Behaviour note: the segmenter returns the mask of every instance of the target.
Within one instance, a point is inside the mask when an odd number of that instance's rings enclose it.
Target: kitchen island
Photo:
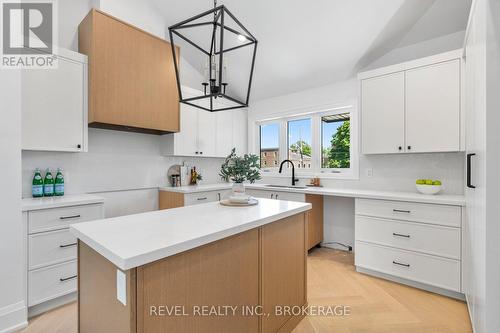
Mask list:
[[[294,316],[282,310],[288,307],[305,306],[307,301],[306,283],[307,229],[306,213],[312,206],[308,203],[263,199],[259,199],[259,205],[247,207],[224,207],[217,202],[76,224],[71,226],[71,231],[78,239],[79,333],[115,332],[132,333],[149,332],[290,332],[304,316]]]

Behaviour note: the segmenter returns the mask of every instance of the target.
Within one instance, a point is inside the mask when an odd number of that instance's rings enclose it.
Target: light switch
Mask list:
[[[122,304],[126,306],[127,302],[126,278],[126,273],[122,272],[121,270],[117,269],[116,277],[117,289],[117,298]]]

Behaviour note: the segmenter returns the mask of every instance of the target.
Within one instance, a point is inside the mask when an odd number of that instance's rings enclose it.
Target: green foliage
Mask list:
[[[332,137],[331,143],[331,147],[328,152],[328,163],[327,167],[332,168],[350,168],[350,121],[345,121],[337,130],[337,131]]]
[[[224,162],[221,167],[219,175],[223,180],[227,181],[231,180],[237,183],[241,183],[247,180],[253,183],[257,180],[261,179],[260,172],[260,167],[259,156],[252,154],[246,154],[242,156],[237,156],[234,147],[226,158]]]
[[[290,150],[296,153],[307,156],[311,157],[311,146],[306,142],[302,140],[300,140],[295,143],[291,145],[290,146]]]

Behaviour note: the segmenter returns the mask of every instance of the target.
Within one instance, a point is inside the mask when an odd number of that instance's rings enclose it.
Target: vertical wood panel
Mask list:
[[[182,207],[184,206],[184,194],[180,193],[163,191],[159,191],[159,208],[160,210],[173,208]]]
[[[261,261],[261,280],[261,297],[264,313],[270,313],[269,317],[263,316],[262,321],[262,332],[266,333],[277,332],[283,327],[285,331],[292,331],[287,322],[297,322],[299,318],[288,316],[275,316],[275,306],[301,306],[307,303],[306,278],[307,259],[305,214],[298,214],[272,223],[261,228]]]
[[[253,333],[258,331],[258,317],[252,316],[193,316],[192,309],[194,305],[222,306],[227,305],[240,306],[244,305],[253,306],[257,305],[259,301],[259,248],[258,229],[250,231],[171,257],[138,268],[137,290],[138,304],[138,332],[144,333],[155,332],[168,332],[185,333],[207,332],[220,333],[249,332]],[[150,306],[166,305],[170,306],[183,305],[189,316],[150,316]]]
[[[308,223],[307,221],[308,228],[308,249],[310,249],[323,241],[324,228],[323,225],[324,218],[323,217],[324,212],[323,208],[323,196],[317,195],[306,194],[305,201],[312,204],[312,209],[308,213]]]

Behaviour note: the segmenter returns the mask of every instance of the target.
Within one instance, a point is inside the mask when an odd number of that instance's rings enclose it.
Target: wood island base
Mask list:
[[[227,333],[242,332],[257,333],[291,332],[303,317],[286,313],[286,308],[306,306],[307,301],[306,278],[307,260],[307,222],[305,213],[300,213],[263,226],[226,238],[123,272],[80,240],[78,248],[79,288],[78,312],[80,333],[106,333],[110,332],[131,333],[181,332],[191,333],[202,332]],[[117,299],[117,275],[125,274],[125,280],[122,284],[126,290],[125,305]]]

